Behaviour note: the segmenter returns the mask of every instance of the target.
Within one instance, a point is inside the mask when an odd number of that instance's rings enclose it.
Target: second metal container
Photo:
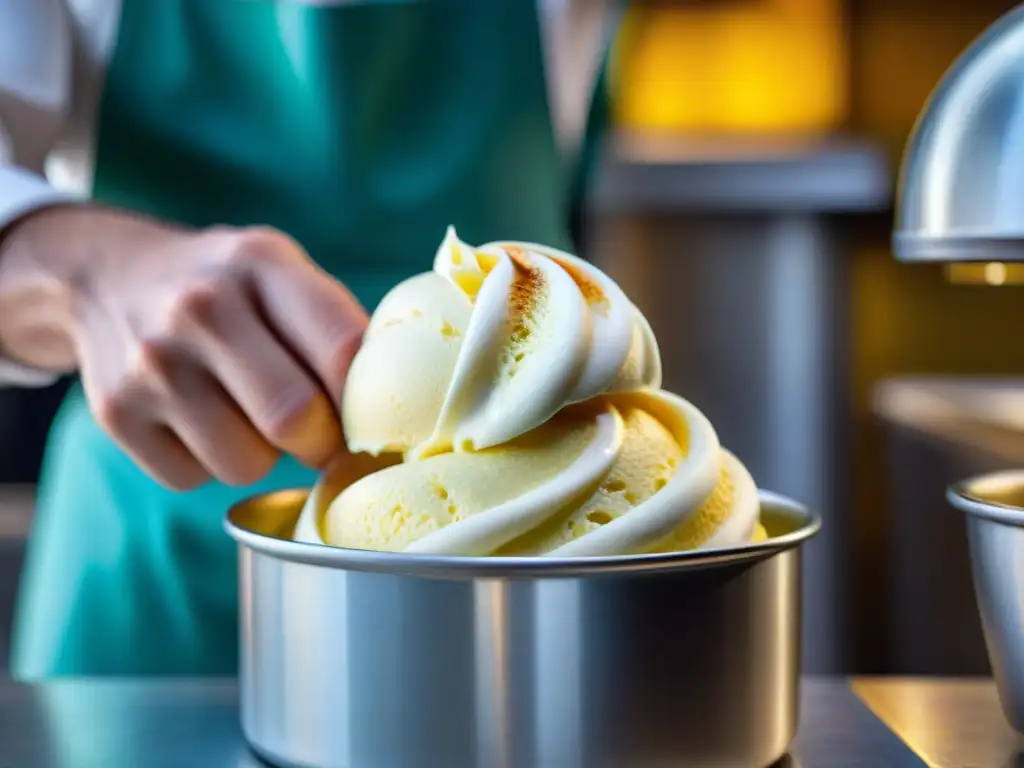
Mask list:
[[[240,545],[242,723],[246,738],[257,752],[279,766],[313,768],[762,768],[783,757],[797,729],[801,631],[800,615],[801,544],[818,531],[819,518],[780,496],[762,494],[762,515],[772,539],[741,549],[590,559],[432,557],[349,550],[292,542],[289,537],[307,494],[297,491],[263,496],[232,509],[226,527]]]
[[[985,639],[1003,710],[1010,724],[1024,735],[1024,598],[1024,469],[993,473],[970,479],[949,488],[947,498],[953,506],[967,513],[967,527],[975,591]]]

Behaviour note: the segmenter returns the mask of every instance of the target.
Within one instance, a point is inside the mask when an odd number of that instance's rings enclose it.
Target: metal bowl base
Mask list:
[[[561,562],[419,558],[388,553],[361,553],[287,541],[288,505],[302,504],[298,495],[262,499],[267,534],[231,529],[259,517],[250,509],[234,516],[227,526],[240,542],[242,728],[256,752],[283,768],[762,768],[784,757],[798,724],[801,631],[800,610],[801,543],[818,529],[817,517],[776,496],[762,496],[765,521],[775,538],[765,545],[726,550]]]

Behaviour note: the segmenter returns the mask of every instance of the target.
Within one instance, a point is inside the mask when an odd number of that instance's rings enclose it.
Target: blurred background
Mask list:
[[[609,76],[614,128],[588,189],[582,239],[584,253],[617,279],[648,316],[661,343],[667,389],[678,391],[702,408],[763,487],[794,496],[822,511],[826,527],[808,551],[805,578],[806,614],[805,667],[813,673],[983,674],[988,669],[971,587],[963,520],[943,503],[944,485],[969,473],[1024,463],[1024,289],[1024,276],[1009,265],[984,265],[970,270],[897,264],[889,249],[894,172],[905,140],[931,88],[966,44],[1015,3],[1004,0],[641,0],[633,3],[615,42]],[[8,626],[45,435],[64,387],[38,391],[0,390],[0,671],[5,665]]]

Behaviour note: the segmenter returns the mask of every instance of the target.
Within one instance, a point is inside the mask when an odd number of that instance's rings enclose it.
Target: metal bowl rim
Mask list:
[[[791,532],[759,542],[732,547],[712,548],[669,553],[591,557],[474,557],[442,556],[349,549],[287,540],[255,532],[236,523],[233,519],[235,513],[246,501],[232,507],[224,521],[225,531],[241,545],[250,550],[275,559],[302,564],[345,570],[440,578],[503,578],[580,577],[613,573],[662,572],[730,565],[764,559],[796,547],[819,532],[822,520],[819,514],[786,497],[766,491],[759,491],[761,502],[800,519],[802,524]],[[305,490],[293,489],[267,494],[300,493]]]
[[[973,476],[952,484],[947,488],[946,497],[948,502],[957,509],[974,516],[1017,527],[1024,527],[1024,508],[987,499],[971,491],[982,483],[1003,481],[1024,487],[1024,469],[1007,469]]]

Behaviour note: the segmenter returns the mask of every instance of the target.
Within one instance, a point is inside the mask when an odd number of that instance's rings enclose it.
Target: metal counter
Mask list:
[[[882,721],[930,768],[1021,768],[1024,764],[1024,740],[1011,729],[1003,717],[993,683],[988,679],[922,678],[862,678],[852,681],[851,688],[876,716]]]
[[[238,725],[236,684],[231,680],[123,681],[74,680],[29,687],[0,680],[0,768],[238,768],[259,768],[264,765],[246,750]],[[1003,721],[991,682],[888,679],[810,679],[805,681],[801,731],[791,755],[778,768],[1014,768],[1024,765],[1024,745]]]

